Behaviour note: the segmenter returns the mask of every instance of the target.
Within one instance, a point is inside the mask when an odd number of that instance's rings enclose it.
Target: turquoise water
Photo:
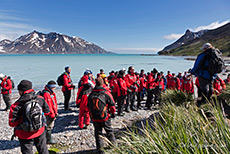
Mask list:
[[[136,55],[114,54],[100,54],[95,55],[89,54],[77,54],[73,55],[0,55],[0,73],[6,74],[12,76],[13,80],[14,80],[16,85],[23,79],[27,79],[32,81],[34,89],[40,89],[51,79],[56,81],[57,77],[64,71],[64,67],[68,65],[72,68],[71,76],[74,83],[77,83],[87,67],[93,71],[94,77],[99,72],[100,68],[104,68],[106,75],[112,70],[119,70],[124,67],[126,69],[130,66],[134,66],[135,70],[139,72],[141,68],[147,71],[151,71],[154,67],[161,71],[165,72],[169,70],[176,73],[185,71],[192,67],[194,62],[185,60],[184,59],[185,57],[158,56],[146,56]]]

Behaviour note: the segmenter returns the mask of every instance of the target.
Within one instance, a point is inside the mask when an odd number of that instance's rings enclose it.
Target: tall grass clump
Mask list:
[[[177,90],[166,90],[163,94],[162,92],[161,98],[161,102],[162,100],[163,104],[175,104],[177,106],[190,104],[194,100],[192,95],[190,94],[185,93]]]
[[[180,153],[181,154],[204,154],[208,153],[223,154],[229,153],[230,149],[230,134],[229,127],[223,116],[222,112],[219,107],[214,107],[210,105],[213,115],[212,119],[207,118],[203,110],[199,113],[197,107],[192,105],[186,108],[182,106],[176,106],[173,104],[167,104],[162,107],[160,114],[151,121],[147,122],[147,124],[139,131],[143,133],[137,133],[136,128],[132,129],[135,131],[128,131],[124,133],[124,134],[118,142],[118,144],[113,146],[113,148],[105,152],[113,154],[117,153],[138,154],[149,154],[153,153],[168,154]]]

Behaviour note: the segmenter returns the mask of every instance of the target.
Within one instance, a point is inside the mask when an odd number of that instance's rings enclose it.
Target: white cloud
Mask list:
[[[228,20],[221,22],[217,21],[210,24],[209,25],[199,26],[196,28],[190,28],[191,31],[196,32],[200,31],[201,30],[205,30],[209,29],[207,30],[215,29],[224,25],[230,22],[230,20]],[[165,36],[163,36],[164,39],[171,40],[176,40],[180,38],[183,34],[176,34],[175,33]]]
[[[202,26],[198,26],[197,28],[193,29],[190,30],[196,32],[197,32],[201,30],[204,30],[209,29],[207,30],[215,29],[224,25],[230,22],[230,20],[228,20],[221,22],[217,21],[212,23],[208,25]]]
[[[169,40],[176,40],[180,38],[183,34],[171,34],[166,36],[165,36],[162,38]]]
[[[112,49],[107,49],[107,51],[109,51],[121,54],[141,54],[139,53],[143,54],[141,53],[146,54],[154,54],[161,50],[162,49],[154,48],[116,48]]]
[[[0,11],[0,41],[4,39],[14,40],[18,37],[25,34],[30,32],[34,30],[43,31],[47,31],[47,30],[40,28],[31,24],[25,19],[19,18],[14,16],[10,14],[12,12],[10,11]]]

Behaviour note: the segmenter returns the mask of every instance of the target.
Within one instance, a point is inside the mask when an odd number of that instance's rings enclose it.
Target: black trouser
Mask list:
[[[102,122],[93,122],[93,123],[95,130],[95,134],[96,144],[97,150],[101,151],[101,149],[102,149],[104,145],[103,143],[103,139],[100,137],[98,136],[100,135],[102,136],[103,135],[102,132],[102,128],[104,128],[106,132],[106,136],[109,140],[110,142],[114,143],[116,142],[112,127],[111,126],[111,119],[106,120],[108,121]]]
[[[128,111],[129,109],[129,104],[130,106],[131,111],[132,110],[136,109],[136,106],[134,105],[136,92],[130,92],[132,93],[128,93],[127,96],[125,110]]]
[[[209,80],[204,78],[200,76],[199,75],[198,81],[199,79],[200,89],[202,94],[202,98],[201,103],[204,103],[210,100],[211,96],[213,92],[212,84],[212,80]],[[197,104],[200,105],[202,104]]]
[[[138,92],[137,95],[137,110],[140,106],[141,108],[141,102],[143,99],[141,95],[141,92]]]
[[[69,102],[71,97],[71,90],[67,90],[63,92],[64,96],[64,109],[67,110],[70,108]]]
[[[158,85],[157,87],[154,87],[156,88],[152,90],[154,91],[152,91],[154,95],[154,101],[155,105],[160,103],[161,91],[161,87],[160,89]]]
[[[152,105],[153,94],[153,90],[148,90],[147,92],[148,96],[147,94],[146,106],[149,110],[150,109]]]
[[[39,154],[49,154],[47,146],[46,141],[45,133],[43,133],[43,134],[36,138],[32,139],[27,139],[29,140],[23,139],[19,139],[20,144],[21,148],[21,150],[22,154],[33,154],[33,145],[34,143],[36,147]]]
[[[123,113],[124,103],[126,96],[120,95],[122,96],[118,97],[117,101],[118,99],[118,115],[121,115]]]
[[[113,92],[112,94],[115,102],[118,102],[117,92]]]
[[[11,94],[2,94],[3,98],[4,101],[6,105],[6,109],[10,109],[10,107],[12,103],[11,98]]]

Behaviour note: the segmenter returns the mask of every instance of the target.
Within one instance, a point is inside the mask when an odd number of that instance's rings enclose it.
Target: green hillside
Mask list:
[[[158,54],[163,55],[182,56],[195,56],[202,52],[202,50],[200,49],[204,43],[210,42],[214,47],[219,49],[223,54],[225,56],[230,56],[230,23],[227,24],[214,30],[211,30],[198,39],[193,40],[189,42],[186,44],[174,49],[163,51],[158,52]]]

